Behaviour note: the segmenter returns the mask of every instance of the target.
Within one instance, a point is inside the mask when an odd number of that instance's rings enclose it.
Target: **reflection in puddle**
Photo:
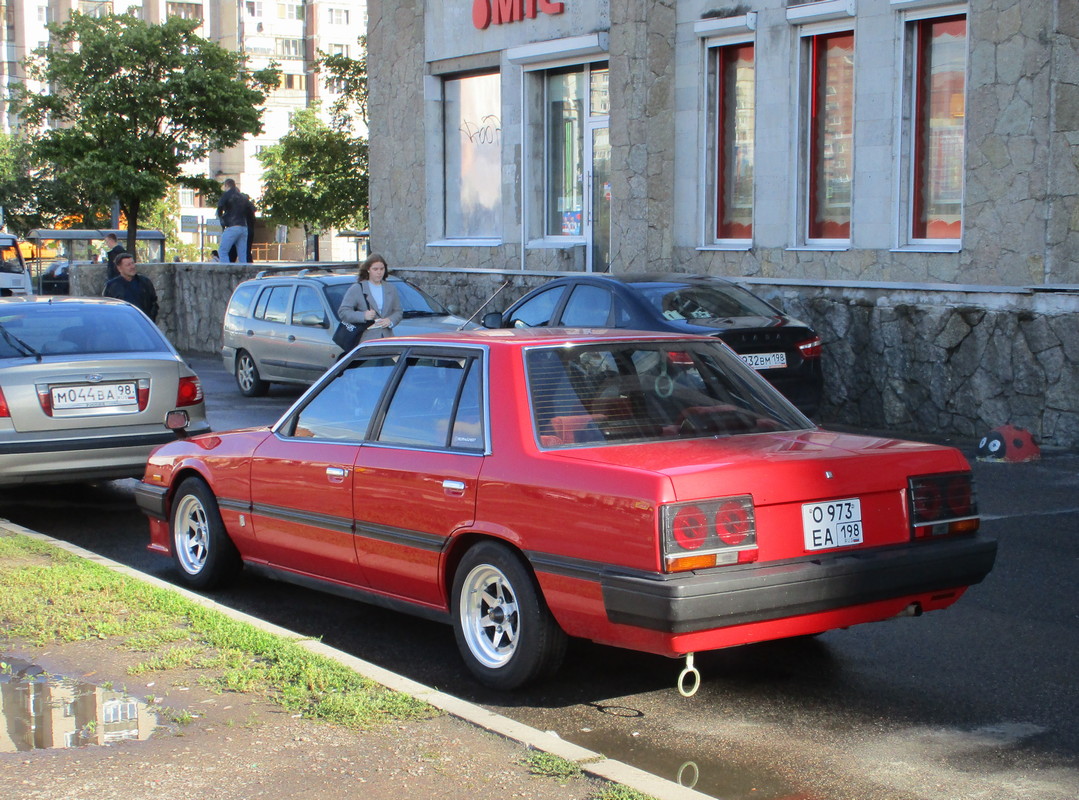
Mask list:
[[[0,657],[3,667],[0,671],[0,753],[39,749],[80,747],[93,744],[101,745],[119,741],[148,739],[159,720],[145,704],[120,691],[115,691],[92,684],[49,674],[41,667],[22,660]]]

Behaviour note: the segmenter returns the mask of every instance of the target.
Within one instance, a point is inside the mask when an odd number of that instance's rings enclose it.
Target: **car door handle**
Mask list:
[[[290,335],[287,337],[287,341],[291,342],[295,342],[296,341],[296,337],[294,335]]]
[[[333,483],[341,483],[348,475],[349,471],[347,468],[335,467],[327,467],[326,472],[327,478]]]
[[[466,485],[463,481],[451,480],[448,479],[443,481],[442,485],[445,493],[449,495],[460,495],[464,493],[466,489]]]
[[[246,331],[246,335],[249,336],[253,336],[254,334],[253,330],[250,330],[250,329]]]

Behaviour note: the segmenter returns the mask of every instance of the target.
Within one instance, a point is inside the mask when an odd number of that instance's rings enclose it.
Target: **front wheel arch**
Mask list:
[[[189,587],[197,589],[212,589],[229,583],[239,572],[242,567],[241,557],[225,528],[216,498],[210,486],[199,476],[192,474],[179,482],[170,503],[169,518],[169,537],[170,549],[181,581]]]

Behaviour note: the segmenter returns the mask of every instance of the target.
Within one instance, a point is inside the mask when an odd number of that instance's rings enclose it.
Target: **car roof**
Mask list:
[[[495,347],[523,347],[539,345],[573,345],[590,343],[645,341],[674,341],[697,340],[713,343],[717,341],[714,337],[674,333],[603,328],[535,328],[481,329],[440,333],[424,335],[420,334],[377,339],[367,342],[364,346],[390,345],[396,343],[414,344],[424,342],[435,344],[480,344]]]
[[[634,284],[651,283],[680,284],[684,285],[716,283],[732,285],[732,281],[719,276],[684,273],[657,272],[653,273],[645,273],[588,273],[572,276],[564,276],[561,281],[595,280],[613,282],[630,285]]]
[[[292,281],[301,280],[329,283],[354,282],[357,280],[357,272],[355,267],[350,267],[347,271],[316,268],[304,268],[297,270],[265,270],[257,274],[254,278],[248,279],[245,283],[255,281],[263,282],[276,279]],[[393,275],[389,279],[395,279]]]
[[[21,295],[15,296],[0,297],[0,305],[23,304],[49,305],[54,304],[111,305],[135,307],[125,301],[113,298],[76,296],[50,295]]]

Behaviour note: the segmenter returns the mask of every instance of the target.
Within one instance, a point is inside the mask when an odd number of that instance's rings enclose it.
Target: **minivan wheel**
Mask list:
[[[262,380],[256,364],[250,354],[242,350],[237,353],[236,359],[235,376],[240,393],[247,397],[263,396],[268,392],[269,382]]]

